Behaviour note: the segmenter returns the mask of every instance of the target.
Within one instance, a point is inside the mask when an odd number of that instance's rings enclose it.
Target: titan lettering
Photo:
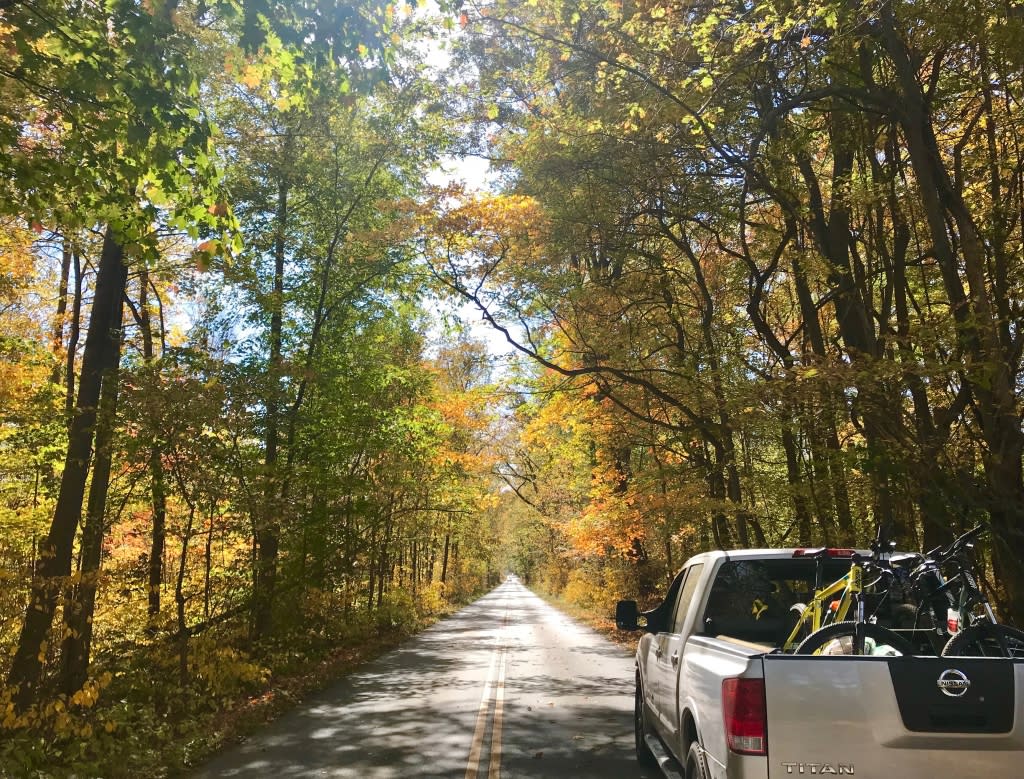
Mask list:
[[[786,773],[792,775],[813,775],[817,776],[828,775],[840,776],[841,775],[847,775],[851,776],[855,775],[854,764],[838,764],[803,762],[781,762],[782,767],[786,769]]]

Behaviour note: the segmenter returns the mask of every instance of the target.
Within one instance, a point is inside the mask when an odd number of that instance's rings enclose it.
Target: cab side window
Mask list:
[[[671,633],[680,633],[687,615],[692,605],[692,600],[702,573],[703,563],[693,564],[687,571],[679,595],[671,626]]]
[[[679,572],[673,580],[664,599],[659,605],[643,614],[647,620],[647,628],[648,632],[659,634],[669,632],[683,578],[685,574],[685,570]]]

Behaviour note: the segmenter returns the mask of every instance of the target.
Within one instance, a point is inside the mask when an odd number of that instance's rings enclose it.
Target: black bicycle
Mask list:
[[[961,535],[945,547],[938,547],[926,553],[905,555],[902,562],[909,570],[908,576],[918,601],[917,608],[907,607],[912,615],[900,632],[904,635],[910,633],[919,650],[928,646],[935,655],[960,656],[1024,657],[1024,631],[998,622],[987,598],[978,585],[970,557],[975,542],[987,529],[980,525]]]
[[[985,527],[979,525],[956,539],[947,548],[934,550],[926,556],[935,562],[932,566],[928,559],[920,566],[927,574],[920,578],[933,586],[931,600],[934,623],[945,630],[936,631],[949,636],[941,651],[942,656],[979,656],[1024,658],[1024,631],[997,621],[989,600],[979,586],[974,574],[970,553],[976,540],[985,532]],[[944,565],[955,568],[955,573],[945,580],[934,570]],[[943,605],[947,606],[945,614],[937,613]]]

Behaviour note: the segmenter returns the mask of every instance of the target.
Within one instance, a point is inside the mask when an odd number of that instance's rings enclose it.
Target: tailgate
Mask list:
[[[1024,723],[1019,715],[1024,705],[1024,663],[1008,659],[919,657],[818,657],[769,655],[764,658],[769,777],[850,775],[865,779],[931,779],[936,776],[981,777],[1011,777],[1022,773],[1020,750],[1024,750]]]

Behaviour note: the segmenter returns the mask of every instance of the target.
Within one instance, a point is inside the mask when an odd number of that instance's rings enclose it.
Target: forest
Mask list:
[[[1021,364],[1024,336],[1024,7],[1008,0],[689,0],[497,0],[407,4],[362,0],[0,0],[0,776],[176,776],[298,696],[516,574],[531,587],[602,617],[619,597],[651,598],[687,557],[706,548],[866,544],[885,525],[904,549],[929,549],[982,522],[989,530],[976,552],[981,582],[1004,620],[1024,625],[1024,498]],[[486,180],[460,181],[458,161],[487,161]]]

